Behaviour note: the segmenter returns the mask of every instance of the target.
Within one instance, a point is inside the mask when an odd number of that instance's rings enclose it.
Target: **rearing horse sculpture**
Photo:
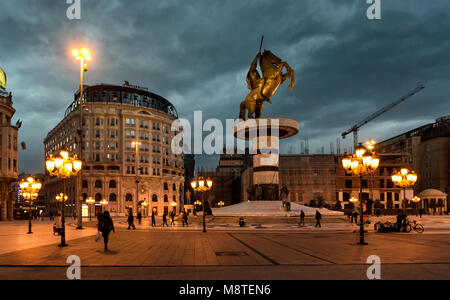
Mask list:
[[[289,89],[293,90],[295,83],[295,73],[288,64],[276,56],[271,51],[264,50],[263,54],[258,53],[254,59],[247,75],[247,82],[250,92],[245,99],[240,105],[240,113],[239,118],[245,121],[246,114],[246,110],[248,110],[248,118],[253,118],[254,113],[256,119],[261,117],[265,101],[271,102],[271,97],[273,96],[280,85],[290,78],[290,82]],[[262,74],[262,78],[257,69],[258,58],[259,60],[260,67]],[[286,68],[286,73],[282,74],[283,68]]]

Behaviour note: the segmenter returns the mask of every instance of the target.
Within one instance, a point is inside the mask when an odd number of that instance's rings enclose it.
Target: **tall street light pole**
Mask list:
[[[204,193],[212,188],[213,182],[212,180],[208,178],[207,180],[203,179],[203,177],[199,177],[199,179],[197,182],[194,178],[191,183],[191,187],[196,191],[200,192],[202,196],[202,200],[203,220],[203,232],[205,233],[207,232],[206,227],[206,221],[205,204]]]
[[[136,171],[135,169],[136,179],[136,200],[135,209],[136,213],[138,212],[139,194],[139,172],[138,155],[138,151],[139,147],[141,144],[141,142],[136,141],[132,141],[132,146],[134,146],[136,150],[135,165]],[[137,136],[137,131],[136,134]]]
[[[87,61],[91,60],[91,56],[89,50],[85,48],[81,49],[74,49],[72,52],[73,56],[78,60],[80,60],[80,88],[79,105],[80,117],[78,130],[79,140],[79,151],[80,159],[84,158],[82,157],[83,140],[83,107],[84,103],[83,98],[83,73],[87,71],[87,65],[84,64],[85,60]],[[82,194],[82,170],[80,170],[78,179],[77,190],[76,205],[77,225],[77,229],[82,229],[82,203],[80,199]]]
[[[28,180],[23,180],[19,183],[19,187],[21,192],[21,195],[26,199],[28,196],[29,204],[29,219],[28,230],[27,234],[32,234],[32,213],[31,215],[32,207],[32,200],[36,199],[38,195],[40,188],[41,190],[42,185],[39,181],[30,176],[26,179]]]
[[[355,149],[355,154],[351,155],[347,153],[342,160],[342,165],[346,173],[359,177],[360,181],[359,199],[360,203],[359,209],[360,219],[360,242],[357,244],[364,245],[368,245],[365,241],[364,232],[364,202],[362,198],[362,187],[363,177],[374,173],[379,166],[380,161],[373,151],[366,148],[360,143]]]
[[[391,179],[396,186],[402,188],[403,190],[403,203],[402,201],[403,209],[403,226],[402,231],[406,233],[406,220],[407,212],[406,207],[407,209],[406,188],[408,188],[414,186],[418,178],[418,177],[414,171],[411,171],[406,168],[402,168],[399,172],[394,173],[391,177]]]
[[[62,228],[61,229],[61,242],[60,247],[64,247],[68,245],[65,242],[65,216],[64,214],[65,202],[67,199],[65,193],[65,181],[69,178],[78,174],[82,167],[82,162],[78,159],[76,155],[73,157],[69,157],[69,151],[62,150],[55,158],[52,154],[47,158],[45,162],[47,171],[49,172],[50,176],[55,176],[63,180],[63,191],[61,201]]]

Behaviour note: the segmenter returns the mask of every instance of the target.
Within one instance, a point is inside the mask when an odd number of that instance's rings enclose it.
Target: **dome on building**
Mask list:
[[[419,193],[419,197],[424,198],[438,198],[447,197],[447,194],[439,190],[433,189],[427,189]]]
[[[6,73],[0,68],[0,88],[5,89],[6,89],[6,85],[7,81],[6,77]]]

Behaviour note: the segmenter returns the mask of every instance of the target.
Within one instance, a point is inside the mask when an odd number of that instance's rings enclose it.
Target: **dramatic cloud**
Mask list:
[[[78,66],[69,53],[73,46],[85,44],[92,48],[94,58],[86,75],[87,85],[102,82],[122,84],[124,80],[146,87],[172,101],[182,118],[192,119],[194,110],[202,110],[205,118],[237,118],[239,104],[247,94],[245,76],[251,61],[257,52],[261,34],[265,36],[264,48],[269,49],[289,63],[296,72],[297,85],[293,92],[283,85],[264,110],[265,115],[295,118],[301,122],[301,134],[282,144],[282,151],[298,153],[301,139],[309,138],[312,153],[324,146],[326,152],[342,132],[380,108],[390,103],[420,84],[425,84],[425,90],[362,128],[359,139],[371,137],[381,140],[432,121],[450,111],[449,93],[450,65],[448,58],[450,51],[450,11],[446,0],[435,0],[430,3],[419,0],[399,1],[382,0],[382,19],[371,21],[366,18],[367,4],[362,0],[258,1],[142,0],[82,0],[82,20],[66,19],[66,0],[3,1],[0,13],[0,65],[8,74],[8,90],[12,92],[17,119],[24,120],[19,139],[27,142],[28,149],[20,153],[20,171],[38,172],[43,170],[43,138],[60,121],[78,86]],[[350,147],[352,138],[341,141],[341,148]],[[202,163],[211,165],[211,159],[205,159]]]

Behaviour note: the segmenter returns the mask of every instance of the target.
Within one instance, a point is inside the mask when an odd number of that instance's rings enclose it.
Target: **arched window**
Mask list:
[[[109,184],[109,188],[116,188],[117,186],[117,185],[115,180],[110,180]]]
[[[132,202],[133,201],[132,196],[132,195],[128,193],[127,195],[126,193],[125,201],[128,202]]]
[[[82,188],[88,188],[88,181],[87,180],[83,180],[82,183]]]
[[[102,195],[99,193],[98,192],[95,196],[95,200],[98,202],[102,200]]]
[[[100,180],[96,180],[95,183],[95,188],[102,188],[102,182]]]
[[[168,202],[168,196],[166,195],[164,195],[164,202]]]
[[[173,183],[173,191],[176,191],[176,185],[177,184]]]
[[[111,193],[109,197],[109,201],[112,202],[116,202],[117,200],[117,196],[115,195],[117,194]]]
[[[168,185],[165,181],[164,186],[164,190],[168,190]]]
[[[156,194],[153,194],[152,197],[152,202],[158,202],[158,198]]]

